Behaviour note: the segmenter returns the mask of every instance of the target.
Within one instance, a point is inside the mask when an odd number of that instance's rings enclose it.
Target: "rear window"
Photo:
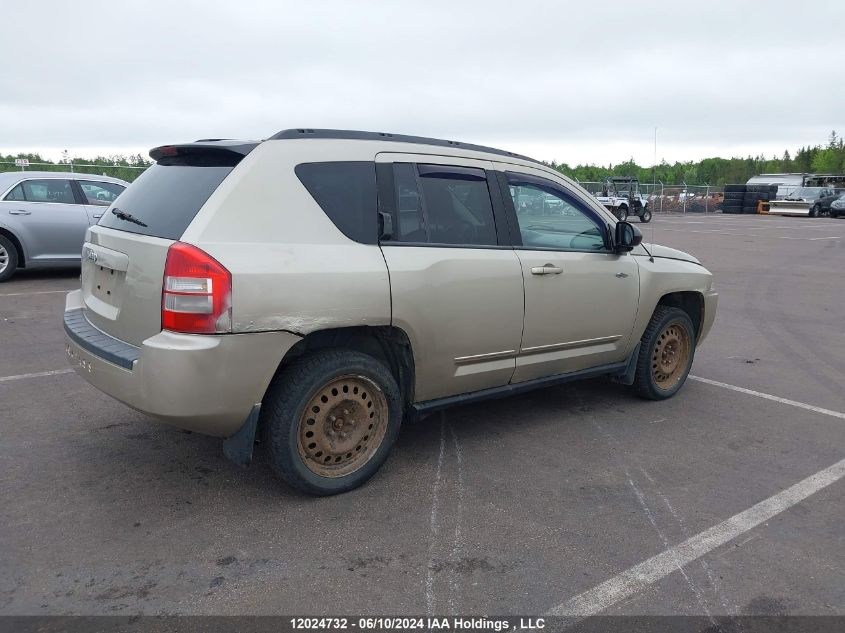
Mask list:
[[[149,168],[122,193],[108,212],[104,213],[98,225],[133,233],[169,239],[178,240],[204,204],[229,173],[233,170],[234,166],[189,166],[182,164],[165,164],[157,163]]]
[[[377,240],[377,196],[375,166],[373,162],[351,162],[342,162],[302,163],[295,168],[296,175],[322,209],[342,233],[351,239],[362,243],[375,244]]]

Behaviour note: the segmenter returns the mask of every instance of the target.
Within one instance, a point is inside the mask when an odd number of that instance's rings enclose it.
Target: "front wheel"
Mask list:
[[[265,396],[261,414],[269,450],[270,466],[277,475],[294,488],[313,495],[331,495],[354,489],[368,480],[383,464],[399,433],[402,413],[400,391],[389,369],[369,355],[349,350],[321,350],[298,359],[280,372],[273,380]]]
[[[811,208],[809,216],[814,218],[819,216],[821,211],[820,206],[817,204]]]
[[[687,378],[693,361],[695,348],[695,335],[693,325],[687,313],[678,308],[659,305],[655,311],[642,337],[633,387],[637,394],[644,398],[658,400],[669,398],[679,390]]]
[[[640,216],[640,220],[644,223],[648,223],[652,219],[652,215],[650,210],[647,209],[643,211],[643,212]]]
[[[620,222],[621,221],[626,221],[628,217],[628,207],[623,205],[618,208],[618,213]]]

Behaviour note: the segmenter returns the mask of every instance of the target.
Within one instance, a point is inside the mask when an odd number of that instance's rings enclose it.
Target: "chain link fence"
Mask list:
[[[123,165],[117,164],[113,165],[101,164],[71,163],[60,163],[30,162],[25,166],[18,165],[13,161],[0,161],[0,172],[17,171],[69,172],[74,173],[108,176],[121,179],[128,182],[133,182],[149,165]]]
[[[654,213],[680,214],[689,213],[714,213],[721,210],[721,204],[724,199],[724,188],[708,185],[668,184],[658,183],[639,183],[639,191],[644,200],[648,201],[648,208]],[[594,196],[602,196],[605,192],[605,184],[601,182],[577,182]]]

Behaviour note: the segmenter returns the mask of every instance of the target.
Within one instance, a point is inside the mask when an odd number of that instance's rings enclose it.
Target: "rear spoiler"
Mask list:
[[[162,165],[213,166],[234,166],[245,156],[253,150],[259,143],[255,141],[205,140],[199,142],[171,145],[165,145],[150,149],[149,156]]]

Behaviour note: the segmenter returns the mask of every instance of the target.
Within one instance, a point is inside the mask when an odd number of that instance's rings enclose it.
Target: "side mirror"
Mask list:
[[[630,223],[625,221],[620,221],[615,225],[614,241],[614,245],[616,253],[626,252],[630,251],[642,242],[642,233],[637,227]]]

